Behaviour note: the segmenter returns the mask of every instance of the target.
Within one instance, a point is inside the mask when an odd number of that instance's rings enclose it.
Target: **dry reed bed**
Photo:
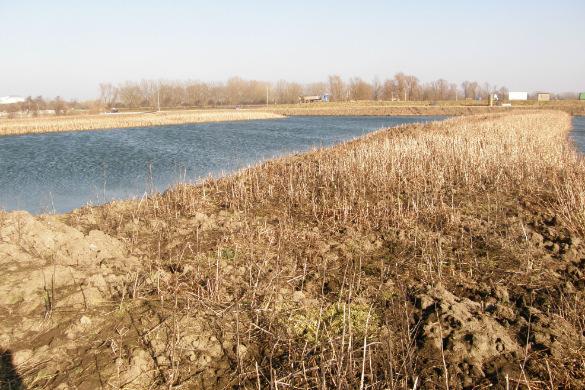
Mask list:
[[[423,105],[401,106],[367,105],[363,105],[359,103],[351,104],[335,104],[330,106],[327,104],[320,104],[295,106],[275,107],[268,107],[264,110],[288,116],[302,115],[313,116],[394,116],[421,115],[445,115],[449,116],[458,115],[468,115],[485,113],[508,112],[512,110],[510,108],[478,106],[431,106]]]
[[[84,230],[99,229],[125,241],[132,253],[142,258],[143,269],[133,277],[115,317],[99,324],[96,338],[80,341],[94,358],[69,357],[67,370],[40,381],[31,369],[29,381],[48,387],[63,383],[75,386],[106,380],[112,386],[121,385],[117,376],[136,361],[136,350],[149,357],[129,384],[136,388],[228,388],[350,388],[399,389],[468,388],[494,385],[498,388],[583,388],[585,381],[583,274],[585,251],[581,242],[585,220],[585,164],[567,140],[571,117],[563,113],[542,111],[467,117],[384,130],[342,145],[267,162],[219,180],[209,180],[198,186],[184,185],[139,201],[117,202],[103,207],[82,209],[64,217],[70,224]],[[191,342],[199,334],[214,336]]]
[[[513,103],[513,107],[503,107],[499,106],[489,107],[484,103],[468,102],[440,102],[434,105],[429,102],[385,102],[359,101],[357,102],[346,102],[320,103],[297,105],[281,105],[262,109],[288,116],[300,115],[331,116],[369,116],[382,115],[389,116],[412,115],[443,115],[452,116],[509,112],[513,110],[533,110],[537,109],[554,110],[561,110],[574,115],[585,115],[585,103],[575,102],[549,102],[551,104],[530,102]]]
[[[237,110],[202,110],[200,111],[178,111],[131,114],[112,114],[63,117],[12,119],[0,120],[0,135],[15,135],[22,134],[55,132],[117,128],[139,127],[208,122],[236,121],[243,120],[268,119],[282,118],[282,115],[259,111]]]
[[[569,115],[530,112],[532,113],[465,118],[421,126],[413,136],[410,126],[380,132],[332,149],[323,149],[299,158],[285,159],[244,171],[217,184],[221,190],[232,195],[224,200],[237,209],[262,208],[273,200],[308,215],[320,215],[319,220],[330,218],[332,223],[353,223],[374,228],[402,219],[403,213],[410,214],[419,210],[432,210],[449,205],[457,194],[465,196],[486,191],[532,194],[531,189],[556,189],[560,205],[571,199],[575,203],[581,194],[575,193],[569,196],[569,184],[581,173],[582,161],[566,139],[571,124]],[[583,215],[566,213],[567,222]],[[575,184],[574,191],[583,187]],[[580,225],[576,222],[572,225],[577,229]]]
[[[320,102],[301,104],[301,106],[310,107],[317,107],[321,106],[330,107],[351,107],[355,106],[364,107],[388,107],[392,108],[425,107],[451,107],[455,108],[466,107],[487,107],[487,100],[440,100],[406,101],[400,100],[396,101],[374,100],[351,100],[349,101],[338,101]],[[514,106],[522,107],[530,109],[551,109],[582,110],[585,106],[585,102],[577,100],[557,100],[545,101],[527,100],[525,101],[515,101],[511,103]],[[299,103],[291,104],[278,104],[277,107],[282,108],[292,108],[299,107]],[[494,107],[498,107],[497,103]]]

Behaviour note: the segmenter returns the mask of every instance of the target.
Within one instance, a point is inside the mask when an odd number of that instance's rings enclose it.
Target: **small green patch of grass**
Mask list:
[[[362,338],[374,335],[379,331],[379,318],[371,309],[368,305],[356,304],[333,304],[322,310],[315,308],[306,309],[290,318],[290,328],[297,337],[302,337],[307,341],[312,343],[325,341],[329,339],[343,336],[345,334],[347,338],[351,334],[353,338]]]

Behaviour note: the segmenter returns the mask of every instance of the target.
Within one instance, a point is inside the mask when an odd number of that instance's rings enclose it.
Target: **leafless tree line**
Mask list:
[[[433,101],[486,99],[490,93],[496,93],[506,97],[508,91],[506,87],[499,87],[485,83],[481,85],[475,81],[465,81],[459,85],[451,83],[444,79],[440,79],[422,84],[417,77],[400,72],[390,79],[381,80],[377,77],[370,83],[360,78],[351,78],[348,82],[344,82],[339,76],[329,76],[329,82],[332,98],[339,101],[348,100],[374,100],[397,101]]]
[[[40,96],[35,97],[29,96],[22,102],[7,104],[0,106],[0,113],[5,112],[8,117],[23,116],[30,116],[35,117],[41,115],[53,114],[58,115],[65,115],[73,112],[77,110],[86,110],[92,108],[97,108],[97,105],[92,102],[87,102],[81,103],[75,100],[67,101],[59,96],[52,99],[47,99]]]
[[[107,83],[100,84],[100,104],[105,107],[119,106],[128,108],[151,107],[184,107],[207,106],[274,104],[285,104],[296,103],[300,95],[318,95],[329,94],[332,101],[371,100],[406,101],[435,100],[484,99],[491,93],[499,93],[503,96],[508,94],[505,87],[499,88],[488,83],[480,84],[474,81],[466,81],[459,85],[442,79],[422,84],[417,77],[398,72],[393,78],[382,80],[376,78],[370,82],[358,77],[354,77],[346,80],[337,75],[330,75],[327,81],[305,84],[283,80],[274,83],[254,80],[245,80],[239,77],[234,77],[224,82],[144,80],[136,82],[129,81],[118,85]]]
[[[330,75],[326,81],[304,84],[282,80],[273,83],[234,77],[222,82],[146,80],[125,82],[117,85],[110,83],[99,84],[99,100],[85,102],[67,101],[59,97],[52,99],[45,99],[41,96],[26,98],[24,102],[0,106],[0,111],[13,116],[19,114],[30,116],[51,113],[61,115],[79,112],[97,112],[105,108],[120,107],[131,109],[140,108],[164,108],[247,105],[298,103],[299,96],[328,94],[332,101],[353,101],[364,100],[387,101],[435,101],[487,99],[489,93],[497,93],[501,99],[507,99],[508,88],[472,81],[465,81],[459,84],[449,82],[443,79],[423,83],[415,76],[399,72],[391,78],[381,79],[377,77],[370,82],[358,77],[344,79],[338,75]],[[577,99],[577,93],[570,92],[561,94],[553,94],[552,99]]]

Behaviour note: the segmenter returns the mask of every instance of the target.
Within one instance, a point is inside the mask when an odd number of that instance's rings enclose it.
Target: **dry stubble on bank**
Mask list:
[[[522,111],[540,109],[548,110],[552,109],[564,111],[574,115],[585,115],[585,102],[575,101],[561,101],[539,102],[531,101],[513,102],[511,107],[506,107],[499,105],[489,107],[485,101],[441,101],[437,102],[425,101],[399,101],[395,102],[381,101],[357,101],[355,102],[332,102],[326,103],[296,104],[268,106],[261,109],[275,113],[288,116],[302,115],[319,116],[375,116],[379,115],[386,116],[417,115],[440,115],[453,116],[498,113],[507,113],[518,110]]]
[[[219,180],[210,180],[198,186],[185,185],[145,199],[87,208],[62,216],[32,217],[25,213],[0,214],[0,257],[4,271],[0,289],[0,337],[4,359],[15,366],[2,380],[37,388],[224,388],[229,387],[264,388],[469,388],[494,385],[498,388],[583,388],[585,384],[584,228],[585,216],[585,164],[567,140],[571,117],[564,113],[544,111],[465,117],[434,123],[383,130],[343,145],[271,161]]]
[[[280,114],[259,111],[239,110],[199,110],[195,111],[170,111],[127,114],[112,114],[46,117],[39,118],[5,119],[0,120],[0,136],[7,135],[88,130],[169,125],[192,123],[213,122],[283,118]]]

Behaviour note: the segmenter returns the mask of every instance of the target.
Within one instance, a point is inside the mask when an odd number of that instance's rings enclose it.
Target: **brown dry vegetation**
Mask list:
[[[320,104],[290,105],[262,108],[262,110],[271,112],[287,116],[388,116],[431,115],[441,115],[454,116],[480,114],[503,112],[511,112],[511,108],[479,106],[449,106],[407,105],[369,105],[358,102],[347,104],[332,104],[326,103]]]
[[[437,102],[425,101],[397,101],[393,102],[381,101],[333,102],[328,103],[296,104],[269,106],[261,109],[288,116],[301,115],[325,115],[338,116],[342,115],[355,116],[368,116],[385,115],[389,116],[406,115],[445,115],[452,116],[507,112],[514,110],[554,109],[564,111],[573,115],[585,115],[585,102],[571,100],[561,101],[538,102],[534,101],[513,102],[512,107],[506,107],[498,106],[488,107],[485,101],[441,101]]]
[[[37,133],[109,129],[114,128],[142,127],[193,123],[282,118],[284,116],[390,116],[413,115],[438,115],[453,116],[496,113],[508,113],[514,110],[553,109],[565,111],[573,115],[585,115],[585,103],[579,101],[515,102],[513,107],[487,107],[485,101],[442,101],[438,102],[424,101],[354,101],[352,102],[339,102],[304,104],[284,104],[264,106],[251,106],[247,109],[240,110],[226,109],[176,109],[158,112],[146,112],[92,115],[53,116],[49,117],[0,119],[0,136]]]
[[[7,135],[71,131],[90,130],[113,128],[120,128],[154,126],[190,123],[213,122],[245,120],[282,118],[279,114],[258,111],[240,110],[204,110],[188,111],[170,111],[129,114],[89,115],[54,117],[11,119],[0,120],[0,136]]]
[[[405,126],[381,131],[338,146],[271,161],[228,177],[194,186],[186,185],[144,199],[81,209],[68,215],[34,218],[21,212],[0,215],[0,253],[4,253],[0,340],[16,368],[4,380],[40,388],[361,388],[385,389],[440,388],[585,388],[585,244],[585,163],[567,140],[571,116],[561,112],[529,111],[463,117],[435,123]],[[44,280],[20,263],[21,257],[45,272]]]

